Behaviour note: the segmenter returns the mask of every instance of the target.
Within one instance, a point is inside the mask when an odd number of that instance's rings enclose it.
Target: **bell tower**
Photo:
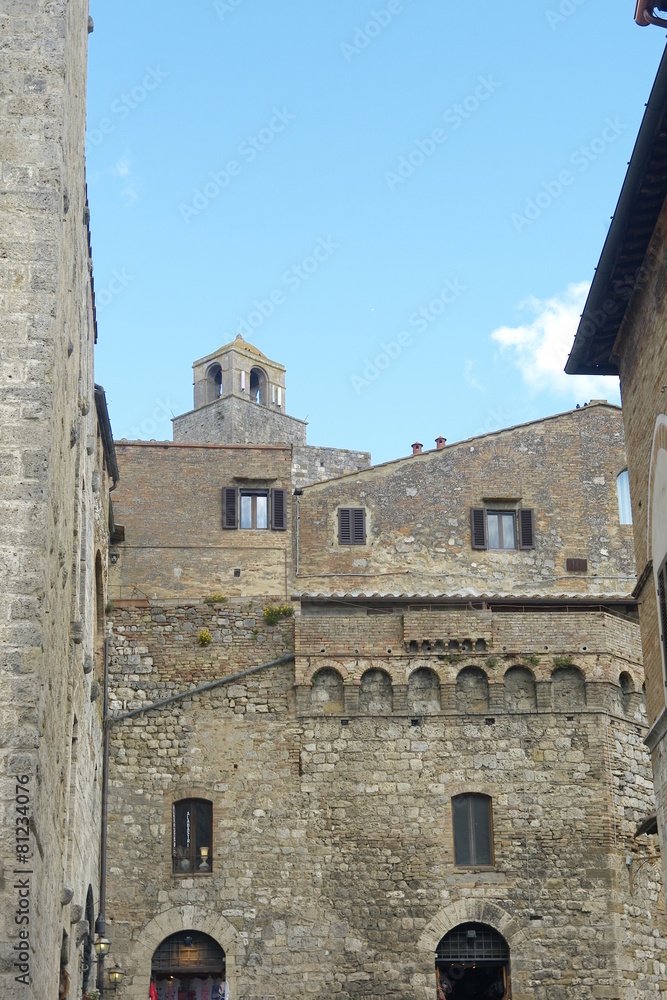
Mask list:
[[[219,400],[233,396],[279,412],[285,413],[285,367],[270,360],[254,346],[247,343],[239,333],[234,341],[225,345],[206,357],[193,363],[194,382],[194,406],[195,410]]]
[[[174,441],[178,443],[247,444],[306,444],[306,423],[285,414],[285,367],[269,359],[258,349],[244,340],[240,333],[236,339],[193,364],[194,386],[194,409],[174,419]]]

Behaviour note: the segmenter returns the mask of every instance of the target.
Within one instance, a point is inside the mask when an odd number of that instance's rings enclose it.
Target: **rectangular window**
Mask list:
[[[493,866],[492,820],[491,798],[480,794],[463,794],[452,798],[455,864],[460,867]]]
[[[488,549],[516,549],[516,543],[515,516],[513,512],[487,511],[487,525]]]
[[[471,508],[471,540],[473,549],[505,550],[526,549],[534,548],[534,518],[532,509],[522,508],[515,510],[499,510],[484,508]]]
[[[264,492],[249,492],[241,491],[240,496],[240,525],[241,529],[268,529],[268,493]]]
[[[338,513],[338,541],[340,545],[364,545],[366,542],[366,522],[365,517],[366,513],[364,508],[339,508]]]
[[[208,874],[212,868],[212,804],[205,800],[194,799],[175,802],[173,808],[172,852],[174,873],[191,873]]]
[[[287,491],[283,489],[246,490],[235,487],[223,487],[223,510],[222,525],[224,529],[261,530],[259,529],[287,530]]]

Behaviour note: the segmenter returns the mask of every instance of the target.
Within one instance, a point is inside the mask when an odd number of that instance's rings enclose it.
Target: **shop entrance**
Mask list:
[[[200,932],[185,930],[165,938],[153,954],[150,977],[155,984],[159,1000],[227,1000],[228,994],[226,982],[224,951],[213,938]]]
[[[455,928],[440,941],[436,951],[436,984],[438,1000],[511,1000],[510,961],[509,947],[503,937],[491,927],[478,923],[466,923]]]

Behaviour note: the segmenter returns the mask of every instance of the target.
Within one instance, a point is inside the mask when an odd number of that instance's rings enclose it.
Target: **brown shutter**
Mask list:
[[[534,548],[534,521],[533,510],[521,508],[518,512],[519,528],[519,549],[525,549]]]
[[[659,607],[661,636],[665,661],[667,664],[667,559],[658,572],[658,589],[657,594]]]
[[[348,508],[340,508],[338,511],[338,542],[342,545],[347,545],[351,544],[351,510]]]
[[[286,530],[287,526],[287,492],[283,489],[271,489],[271,521],[273,530]]]
[[[365,509],[361,508],[356,508],[351,510],[352,518],[352,543],[364,545],[366,541],[365,518]]]
[[[222,491],[223,497],[223,508],[222,525],[223,529],[237,529],[237,498],[238,492],[236,487],[224,487]]]
[[[487,549],[487,544],[486,517],[484,508],[471,508],[471,526],[472,548],[477,549]]]

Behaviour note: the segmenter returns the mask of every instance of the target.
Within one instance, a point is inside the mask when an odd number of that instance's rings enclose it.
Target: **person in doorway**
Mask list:
[[[437,1000],[449,1000],[453,991],[453,985],[446,973],[439,971],[438,978],[438,987]]]

